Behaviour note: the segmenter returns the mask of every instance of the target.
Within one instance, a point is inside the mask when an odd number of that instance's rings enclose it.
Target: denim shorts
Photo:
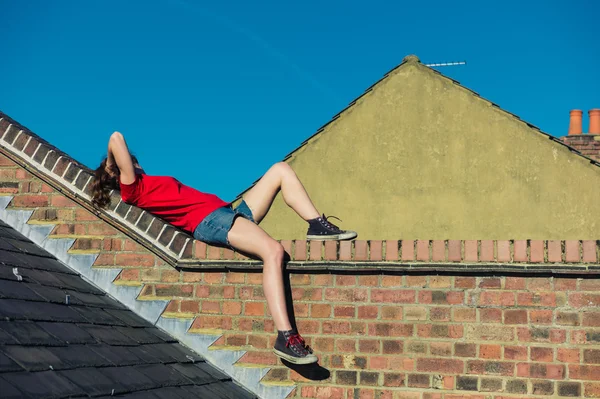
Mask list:
[[[243,200],[234,210],[231,204],[219,208],[207,215],[196,228],[193,233],[193,237],[198,240],[213,245],[225,246],[231,248],[230,244],[227,237],[228,233],[231,228],[236,217],[241,216],[255,223],[252,213],[246,202]]]

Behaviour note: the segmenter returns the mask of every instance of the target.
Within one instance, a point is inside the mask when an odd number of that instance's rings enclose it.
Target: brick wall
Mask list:
[[[571,135],[562,137],[561,140],[568,145],[573,148],[577,150],[582,154],[597,161],[600,161],[600,135],[588,134],[580,134],[576,135]]]
[[[330,242],[282,241],[290,256],[290,287],[298,328],[319,356],[321,365],[331,373],[324,381],[306,379],[306,370],[286,367],[271,353],[275,331],[263,294],[259,264],[233,252],[194,241],[189,254],[203,266],[213,267],[212,271],[189,268],[178,271],[144,245],[126,229],[114,227],[61,193],[50,181],[44,182],[6,157],[0,156],[0,192],[14,197],[9,207],[35,210],[28,223],[55,224],[50,236],[75,238],[71,252],[98,253],[94,268],[123,268],[114,284],[143,286],[139,300],[167,299],[169,303],[162,316],[194,319],[190,332],[222,334],[213,347],[248,350],[238,363],[249,366],[271,366],[263,381],[272,383],[291,382],[297,384],[290,397],[341,398],[465,398],[600,397],[600,289],[597,240],[545,241],[380,241]],[[242,268],[238,271],[215,271],[214,267]]]

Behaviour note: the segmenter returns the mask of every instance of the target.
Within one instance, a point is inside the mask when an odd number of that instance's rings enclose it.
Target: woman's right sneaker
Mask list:
[[[298,364],[307,364],[316,363],[318,360],[317,356],[312,353],[312,349],[306,345],[304,339],[297,333],[292,330],[288,331],[278,331],[278,336],[275,343],[274,352],[277,356],[291,363]]]
[[[312,240],[349,240],[357,237],[357,233],[353,231],[349,231],[338,229],[340,228],[328,221],[328,218],[323,214],[322,216],[314,219],[308,220],[309,226],[307,234],[307,239]],[[334,216],[329,216],[338,220],[340,219]]]

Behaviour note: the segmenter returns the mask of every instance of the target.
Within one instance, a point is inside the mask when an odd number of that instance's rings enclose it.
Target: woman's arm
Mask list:
[[[135,180],[135,171],[131,156],[124,138],[122,134],[118,132],[114,132],[111,136],[109,141],[108,152],[107,168],[111,167],[115,164],[119,168],[120,174],[120,179],[123,184],[132,184]]]

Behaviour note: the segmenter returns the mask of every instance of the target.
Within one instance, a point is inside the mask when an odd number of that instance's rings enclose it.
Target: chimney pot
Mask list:
[[[600,134],[600,109],[592,109],[588,111],[589,117],[589,131],[588,129],[589,134]]]
[[[570,113],[570,121],[568,135],[578,135],[582,134],[582,117],[583,111],[579,110],[571,110]]]

